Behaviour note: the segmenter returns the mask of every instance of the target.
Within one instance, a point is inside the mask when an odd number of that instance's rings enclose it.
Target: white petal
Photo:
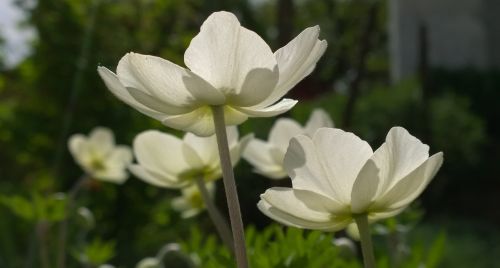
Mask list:
[[[106,153],[112,150],[115,144],[113,132],[110,129],[102,127],[97,127],[93,129],[89,135],[89,144],[92,148],[93,149],[100,153]]]
[[[326,50],[327,42],[323,40],[318,40],[319,30],[319,26],[307,28],[285,46],[281,48],[274,53],[277,61],[280,74],[279,75],[279,81],[275,89],[265,101],[260,104],[260,107],[266,106],[275,102],[282,97],[292,88],[305,77],[311,73],[315,67],[316,63]]]
[[[182,141],[178,138],[170,134],[162,133],[158,131],[151,130],[149,131],[145,131],[136,136],[133,143],[133,149],[138,162],[144,168],[153,172],[167,176],[177,175],[189,168],[183,157],[182,148]]]
[[[330,128],[334,126],[333,122],[329,115],[322,109],[315,109],[312,113],[304,128],[305,130],[306,135],[312,137],[316,131],[320,128],[325,127]]]
[[[279,72],[277,66],[276,66],[273,71],[266,69],[260,68],[251,70],[246,77],[244,82],[241,87],[241,90],[235,95],[228,94],[228,103],[235,106],[239,106],[243,107],[254,106],[259,104],[269,96],[274,89],[279,77]]]
[[[295,190],[291,188],[277,187],[273,187],[273,188],[266,190],[264,194],[261,195],[261,198],[273,206],[296,217],[304,219],[309,221],[320,222],[330,222],[330,213],[325,207],[317,206],[315,211],[312,207],[307,206],[299,199],[297,197],[294,191]],[[313,195],[315,193],[309,192]]]
[[[283,167],[283,162],[277,162],[275,158],[272,157],[271,153],[272,145],[261,140],[257,139],[252,139],[249,143],[245,150],[243,152],[243,157],[254,167],[256,172],[265,176],[273,179],[277,179],[284,178],[288,176]]]
[[[441,166],[443,161],[443,154],[440,152],[432,156],[409,174],[400,180],[392,187],[387,192],[387,193],[380,197],[373,206],[375,210],[390,210],[395,209],[409,205],[412,201],[418,197],[426,187],[435,175]]]
[[[272,127],[270,131],[269,138],[269,142],[277,148],[281,150],[284,157],[284,155],[291,139],[293,137],[300,134],[303,134],[304,131],[301,125],[294,120],[287,118],[279,118],[276,122]]]
[[[226,105],[225,107],[224,105],[224,114],[225,122],[226,126],[238,125],[244,122],[248,119],[248,115],[230,106]]]
[[[249,73],[255,69],[266,69],[272,72],[277,65],[276,60],[269,46],[254,32],[242,27],[235,16],[231,13],[222,11],[214,13],[207,18],[201,27],[199,34],[192,39],[190,44],[185,53],[184,60],[187,67],[192,71],[210,83],[216,88],[222,90],[226,93],[237,95],[242,87]]]
[[[115,147],[109,156],[107,160],[109,161],[109,165],[111,165],[119,167],[125,167],[132,162],[133,158],[132,152],[130,148],[130,147],[122,145]]]
[[[142,113],[155,119],[160,120],[164,117],[164,114],[149,107],[147,107],[143,104],[139,102],[133,97],[132,97],[128,91],[115,74],[108,69],[104,67],[98,67],[98,73],[105,83],[106,86],[112,93],[114,95],[122,101],[131,106],[135,109]]]
[[[215,135],[207,137],[200,137],[195,135],[191,133],[186,133],[183,139],[184,144],[188,144],[196,153],[199,158],[201,163],[206,165],[207,164],[219,161],[219,157],[218,152],[217,143]]]
[[[294,194],[296,198],[303,202],[309,209],[316,211],[325,211],[329,213],[333,214],[338,217],[342,216],[346,216],[350,217],[350,212],[348,204],[342,204],[333,199],[330,198],[319,193],[306,190],[293,189]]]
[[[204,137],[213,135],[215,132],[212,112],[209,107],[201,107],[189,113],[178,115],[166,117],[162,122],[164,125],[180,130],[187,132],[191,132],[199,136],[203,136]]]
[[[83,147],[85,146],[87,139],[84,135],[80,134],[73,134],[68,140],[68,147],[70,152],[75,160],[79,161],[79,160],[85,152]]]
[[[143,167],[139,165],[130,165],[129,168],[130,172],[136,177],[142,180],[147,183],[157,187],[170,188],[179,188],[185,185],[185,182],[181,182],[177,180],[173,180],[173,177],[165,176],[161,174],[157,174],[147,170]]]
[[[270,106],[264,108],[248,107],[234,107],[237,109],[241,112],[246,114],[250,117],[270,117],[278,115],[288,111],[289,110],[299,101],[296,100],[288,99],[284,99],[279,102]]]
[[[199,136],[205,137],[209,136],[214,135],[215,131],[212,111],[209,106],[205,106],[197,109],[189,113],[167,117],[163,119],[162,123],[167,126],[180,130],[187,132],[191,132]],[[240,124],[248,119],[248,116],[228,106],[224,106],[225,123],[227,126]]]
[[[183,156],[191,171],[192,170],[200,170],[204,168],[205,167],[205,163],[204,162],[199,154],[200,153],[196,150],[190,145],[184,142],[183,141],[182,150]],[[194,136],[197,136],[191,133],[187,133]]]
[[[280,167],[274,167],[270,168],[266,167],[256,167],[253,171],[256,173],[261,175],[270,179],[283,179],[288,178],[288,175],[284,169]]]
[[[395,216],[400,213],[404,211],[407,207],[405,207],[407,206],[396,209],[382,212],[370,213],[369,216],[369,222],[371,223],[380,220],[389,218]]]
[[[372,158],[375,163],[380,170],[380,183],[381,185],[376,196],[382,195],[400,180],[422,164],[428,157],[428,153],[429,147],[413,136],[408,133],[408,131],[400,127],[394,127],[388,132],[385,143],[380,148],[376,150]]]
[[[327,231],[331,231],[331,232],[340,230],[344,228],[349,224],[350,220],[344,219],[340,219],[336,221],[332,221],[327,223],[323,222],[318,222],[320,223],[305,220],[294,216],[271,205],[264,200],[260,200],[257,205],[260,211],[264,214],[272,219],[281,223],[285,225],[298,228],[302,228],[316,230]]]
[[[187,219],[195,216],[202,212],[204,210],[197,208],[194,208],[186,210],[181,213],[181,217],[184,219]]]
[[[128,177],[128,173],[127,173],[125,168],[121,167],[112,167],[110,168],[105,168],[107,169],[97,171],[92,174],[95,178],[100,180],[118,184],[122,184],[126,181]]]
[[[338,129],[330,128],[320,128],[313,137],[313,140],[318,159],[325,171],[330,184],[334,190],[336,198],[343,202],[350,203],[351,197],[352,187],[357,176],[366,162],[373,154],[371,147],[364,141],[352,133]]]
[[[202,79],[188,70],[162,58],[148,55],[143,55],[136,53],[129,53],[120,60],[117,69],[117,74],[121,82],[127,87],[134,87],[140,90],[144,90],[150,95],[167,104],[178,108],[180,114],[189,111],[185,108],[192,107],[197,103],[201,103],[211,105],[218,105],[224,103],[225,99],[224,95]]]
[[[228,126],[230,127],[226,127],[226,132],[229,148],[233,147],[237,145],[239,141],[239,133],[237,127],[233,126]]]
[[[182,212],[180,211],[185,211],[191,209],[191,207],[189,203],[184,196],[178,196],[180,197],[173,198],[171,204],[172,208],[177,211]]]
[[[368,160],[359,173],[355,181],[352,189],[351,198],[351,207],[352,213],[360,214],[361,213],[366,213],[374,198],[378,188],[380,180],[378,174],[379,170],[375,164],[372,160]]]
[[[230,156],[233,167],[236,166],[240,159],[242,154],[242,151],[245,150],[248,144],[253,138],[253,133],[250,133],[241,138],[241,139],[238,143],[231,145],[230,146]]]
[[[147,107],[164,115],[176,115],[180,113],[185,113],[190,111],[192,109],[184,108],[180,108],[164,102],[158,98],[150,95],[146,92],[132,87],[127,87],[126,89],[130,95],[138,102]]]
[[[339,201],[339,196],[338,189],[332,184],[319,160],[313,141],[308,137],[304,135],[298,135],[291,140],[284,159],[284,167],[288,174],[292,178],[293,189],[299,189],[308,190],[319,193]]]
[[[308,207],[295,196],[293,189],[287,188],[276,188],[269,189],[263,194],[261,196],[261,200],[258,204],[259,209],[265,214],[271,218],[284,224],[300,228],[315,229],[329,231],[334,231],[343,228],[346,224],[345,219],[341,221],[337,220],[329,212],[312,210]]]

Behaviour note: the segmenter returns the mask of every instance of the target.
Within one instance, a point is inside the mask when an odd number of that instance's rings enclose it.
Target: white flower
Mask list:
[[[226,125],[236,125],[242,123],[249,117],[268,117],[278,115],[291,109],[297,101],[289,99],[280,100],[288,91],[305,77],[311,73],[327,46],[326,41],[318,39],[319,26],[307,28],[289,43],[274,53],[261,37],[254,32],[243,27],[231,12],[216,12],[209,16],[203,24],[198,35],[193,38],[184,55],[184,61],[187,69],[162,58],[134,53],[128,53],[118,63],[116,74],[104,67],[98,67],[98,72],[108,88],[115,96],[139,111],[162,122],[166,126],[194,133],[201,136],[208,136],[214,134],[214,125],[210,106],[224,105]]]
[[[103,265],[99,265],[98,268],[115,268],[115,266],[108,264],[101,264]]]
[[[215,135],[208,137],[200,137],[190,133],[186,133],[182,139],[170,134],[163,133],[155,130],[150,130],[141,133],[134,138],[133,148],[138,164],[131,165],[129,169],[134,175],[148,183],[159,187],[172,188],[181,188],[193,183],[197,176],[201,176],[206,181],[212,181],[220,178],[222,173],[219,159],[217,143]],[[235,126],[227,127],[227,132],[232,165],[236,165],[240,158],[241,152],[253,135],[248,135],[238,141],[238,132]]]
[[[181,213],[182,218],[189,218],[194,216],[198,214],[205,209],[205,204],[202,197],[197,185],[192,183],[191,185],[183,188],[181,190],[182,195],[173,199],[171,204],[173,208],[177,211]],[[206,183],[206,187],[211,198],[214,199],[215,189],[215,182]]]
[[[130,148],[124,145],[115,145],[114,136],[110,129],[102,127],[95,127],[87,137],[81,134],[75,134],[70,137],[68,141],[69,150],[77,164],[91,177],[105,181],[122,184],[128,178],[127,167],[132,161],[132,154]]]
[[[272,179],[281,179],[288,176],[283,166],[283,161],[290,139],[295,136],[301,134],[312,136],[316,130],[322,127],[333,127],[333,122],[327,113],[321,109],[315,109],[304,127],[292,119],[286,118],[282,118],[278,119],[271,129],[268,142],[257,139],[251,140],[243,153],[243,157],[254,166],[256,172]]]
[[[152,257],[148,257],[143,259],[138,263],[137,262],[136,268],[162,268],[163,266],[160,261],[156,258]]]
[[[297,136],[292,139],[284,160],[284,166],[292,180],[293,188],[271,188],[261,195],[261,201],[257,204],[261,211],[273,219],[287,225],[303,228],[333,231],[342,229],[352,222],[354,216],[366,213],[370,221],[391,217],[401,212],[423,191],[441,166],[444,155],[440,152],[429,157],[429,147],[400,127],[394,127],[389,132],[383,145],[374,152],[368,144],[353,134],[338,129],[322,128],[317,131],[312,138],[302,135]]]

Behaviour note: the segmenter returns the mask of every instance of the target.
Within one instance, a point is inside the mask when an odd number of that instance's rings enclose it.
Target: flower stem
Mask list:
[[[220,237],[229,250],[234,253],[234,249],[232,236],[230,228],[226,220],[216,206],[213,201],[208,191],[205,183],[203,177],[199,176],[195,178],[196,185],[197,185],[210,217],[213,222]]]
[[[243,224],[241,214],[237,191],[234,175],[231,162],[227,136],[225,123],[223,106],[211,106],[212,110],[217,141],[223,177],[223,180],[228,207],[233,237],[235,254],[237,266],[239,268],[248,268],[248,262],[247,258]]]
[[[358,227],[361,243],[364,265],[365,268],[375,268],[375,259],[374,255],[372,242],[371,237],[368,220],[368,216],[365,214],[360,214],[353,217]]]
[[[65,209],[65,218],[61,221],[60,225],[58,242],[58,246],[57,267],[60,268],[66,268],[66,246],[68,227],[69,215],[74,205],[75,200],[77,195],[83,186],[90,178],[84,173],[79,179],[73,186],[67,194]]]

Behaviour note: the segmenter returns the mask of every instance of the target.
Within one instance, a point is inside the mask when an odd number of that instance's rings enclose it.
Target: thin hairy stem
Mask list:
[[[371,237],[368,220],[368,216],[365,214],[361,214],[354,217],[354,218],[359,230],[360,237],[363,256],[364,266],[366,268],[375,268],[375,259]]]
[[[248,266],[244,233],[244,228],[240,208],[234,174],[232,167],[228,143],[225,123],[223,106],[212,106],[215,129],[223,177],[223,180],[228,207],[233,237],[235,254],[237,266],[239,268],[247,268]]]
[[[211,198],[205,183],[203,177],[197,177],[195,181],[201,194],[201,195],[210,217],[213,222],[220,237],[229,250],[234,253],[234,249],[232,236],[230,228],[226,220],[221,213]]]
[[[65,218],[61,221],[60,225],[58,243],[57,268],[66,268],[66,255],[67,251],[66,247],[68,228],[69,216],[73,208],[75,200],[78,194],[82,187],[89,179],[88,175],[83,175],[73,186],[67,194],[65,209]]]

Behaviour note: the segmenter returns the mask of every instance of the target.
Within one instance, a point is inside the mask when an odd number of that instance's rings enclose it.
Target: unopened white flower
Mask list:
[[[179,188],[184,187],[194,182],[197,177],[201,177],[206,181],[212,181],[220,178],[222,173],[219,159],[217,143],[215,135],[208,137],[200,137],[190,133],[186,133],[182,139],[170,134],[163,133],[155,130],[150,130],[141,133],[134,138],[133,148],[138,164],[134,164],[129,167],[130,171],[136,176],[146,182],[156,186],[168,188]],[[237,127],[227,127],[227,134],[232,165],[236,165],[240,158],[241,152],[253,135],[247,135],[239,141]]]
[[[356,245],[353,240],[350,239],[346,237],[342,237],[338,238],[334,238],[333,240],[333,244],[337,247],[339,248],[341,254],[343,254],[349,256],[353,256],[357,254],[357,249]]]
[[[132,153],[130,147],[123,145],[115,145],[114,136],[110,129],[102,127],[95,127],[87,137],[81,134],[75,134],[70,137],[68,141],[69,150],[77,164],[91,177],[102,180],[115,183],[122,183],[128,178],[127,167],[132,161]]]
[[[115,96],[139,111],[162,122],[166,126],[194,133],[201,136],[208,136],[214,134],[214,125],[210,106],[224,106],[225,120],[226,125],[236,125],[242,123],[249,117],[268,117],[278,115],[291,109],[298,101],[281,98],[296,84],[312,72],[317,62],[326,49],[326,41],[318,39],[319,26],[307,28],[289,43],[274,53],[261,37],[254,32],[241,26],[237,18],[231,12],[213,12],[201,26],[200,33],[193,38],[184,55],[185,68],[158,57],[133,53],[126,54],[119,62],[115,73],[103,67],[98,67],[98,72],[108,88]]]
[[[94,228],[96,224],[96,221],[93,213],[86,207],[79,207],[77,210],[77,214],[79,215],[83,225],[84,225],[85,228],[89,230]]]
[[[152,257],[148,257],[143,259],[138,263],[137,262],[136,268],[162,268],[163,266],[160,261],[156,258]]]
[[[182,188],[181,191],[182,195],[173,199],[171,204],[173,208],[177,211],[181,213],[182,218],[189,218],[194,216],[198,214],[205,209],[205,203],[202,197],[198,187],[196,184],[190,184],[192,185]],[[210,198],[214,199],[215,189],[215,182],[209,182],[205,184],[210,197]]]
[[[421,194],[441,166],[444,155],[440,152],[429,157],[429,147],[400,127],[394,127],[389,131],[384,144],[374,152],[368,144],[353,134],[338,129],[326,128],[319,129],[312,138],[302,135],[294,137],[291,141],[284,160],[284,166],[292,180],[293,188],[271,188],[261,195],[261,201],[257,204],[261,211],[275,220],[287,225],[303,228],[333,231],[342,229],[352,222],[355,216],[365,214],[370,221],[391,217],[399,213]]]
[[[243,157],[254,166],[256,172],[272,179],[280,179],[288,177],[283,165],[283,161],[290,139],[295,136],[301,134],[312,136],[316,130],[322,127],[333,127],[333,122],[327,113],[321,109],[315,109],[304,127],[294,120],[287,118],[282,118],[278,119],[271,129],[268,142],[257,139],[251,140],[243,153]]]
[[[115,268],[115,266],[108,264],[102,264],[97,267],[99,268]]]

